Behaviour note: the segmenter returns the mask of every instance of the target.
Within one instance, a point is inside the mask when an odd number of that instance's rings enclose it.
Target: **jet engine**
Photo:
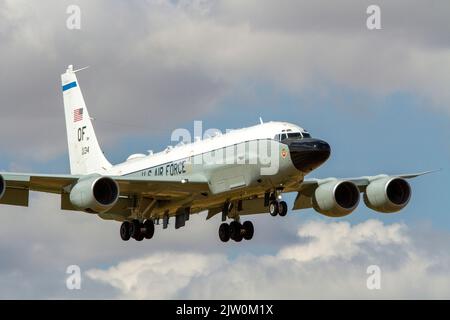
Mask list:
[[[407,205],[411,196],[411,189],[409,184],[405,179],[394,177],[385,177],[373,181],[369,183],[363,196],[365,204],[370,208],[376,211],[386,213],[391,213],[399,211]]]
[[[0,174],[0,198],[1,200],[4,194],[5,194],[6,188],[6,183],[3,177]]]
[[[330,217],[340,217],[348,215],[355,210],[359,203],[360,195],[359,189],[353,182],[337,180],[333,180],[319,185],[316,189],[312,199],[313,207],[317,212]]]
[[[104,213],[113,207],[119,199],[119,187],[116,181],[108,177],[97,175],[80,178],[78,181],[73,187],[70,193],[70,202],[76,207],[90,213]]]

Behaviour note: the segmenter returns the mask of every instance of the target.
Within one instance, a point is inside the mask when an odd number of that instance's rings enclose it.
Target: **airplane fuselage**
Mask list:
[[[304,129],[293,124],[282,122],[269,122],[246,128],[239,129],[198,141],[167,148],[161,152],[149,155],[133,155],[125,162],[115,166],[102,174],[109,175],[126,176],[151,180],[156,178],[169,181],[178,181],[203,180],[208,183],[210,192],[203,193],[193,198],[184,198],[181,193],[182,203],[171,202],[166,205],[162,202],[152,210],[152,218],[159,218],[165,215],[174,216],[180,207],[189,206],[192,212],[198,212],[215,205],[221,210],[224,201],[244,200],[248,201],[263,196],[267,190],[282,190],[288,193],[291,186],[295,188],[303,179],[305,175],[323,163],[329,157],[330,147],[326,142],[316,139],[312,139]],[[241,208],[239,215],[245,214],[245,208]]]

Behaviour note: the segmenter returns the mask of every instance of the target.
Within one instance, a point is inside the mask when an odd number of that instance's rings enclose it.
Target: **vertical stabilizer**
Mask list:
[[[102,173],[111,168],[111,164],[106,159],[98,143],[94,130],[76,75],[71,64],[67,69],[65,73],[61,75],[67,135],[71,174],[79,174]]]

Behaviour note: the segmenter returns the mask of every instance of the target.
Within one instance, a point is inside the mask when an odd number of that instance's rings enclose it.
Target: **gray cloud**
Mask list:
[[[92,115],[96,117],[100,140],[109,145],[124,135],[143,134],[166,131],[189,118],[205,117],[225,97],[233,92],[254,90],[247,83],[268,83],[297,95],[309,89],[322,94],[334,94],[327,87],[335,86],[383,96],[397,92],[411,92],[437,106],[446,106],[450,100],[446,84],[450,82],[449,25],[446,16],[450,5],[445,1],[434,1],[430,4],[422,1],[381,1],[383,30],[369,32],[365,27],[367,1],[344,1],[334,5],[329,2],[287,1],[266,2],[252,1],[166,1],[130,1],[125,3],[117,1],[76,1],[82,9],[82,30],[72,31],[65,29],[66,7],[74,1],[42,1],[34,4],[26,1],[4,1],[0,6],[0,28],[2,72],[0,76],[0,103],[2,107],[1,136],[14,138],[1,140],[0,148],[15,157],[31,152],[33,158],[45,161],[66,152],[59,75],[70,62],[78,66],[91,65],[91,69],[80,74],[81,84]]]

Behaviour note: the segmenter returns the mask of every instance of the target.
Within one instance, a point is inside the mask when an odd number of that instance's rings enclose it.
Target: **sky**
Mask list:
[[[0,299],[89,299],[100,298],[123,299],[293,299],[316,298],[321,299],[450,298],[450,201],[448,196],[450,119],[450,33],[449,1],[372,1],[358,0],[330,1],[182,0],[112,1],[0,0],[0,171],[63,173],[69,172],[60,79],[68,64],[91,67],[77,75],[99,140],[110,162],[123,162],[130,154],[162,149],[169,145],[172,131],[178,127],[193,131],[194,121],[203,121],[203,128],[232,129],[272,120],[288,121],[309,129],[313,136],[328,141],[333,149],[330,159],[310,175],[317,178],[409,173],[437,169],[441,171],[412,180],[413,196],[408,206],[397,214],[380,214],[367,209],[362,202],[353,214],[339,219],[322,216],[311,209],[291,212],[284,218],[264,214],[247,217],[256,225],[253,241],[221,243],[216,233],[221,219],[205,220],[205,213],[193,216],[186,227],[178,230],[157,228],[153,240],[121,242],[118,223],[84,213],[60,211],[58,196],[32,193],[29,208],[0,206]],[[368,30],[366,8],[373,3],[381,8],[381,30]],[[67,266],[79,265],[83,279],[80,290],[67,289]],[[81,11],[81,29],[67,29],[67,7],[76,4]],[[369,290],[367,286],[369,266],[378,266],[381,274],[380,289]],[[285,195],[290,207],[295,195]]]

